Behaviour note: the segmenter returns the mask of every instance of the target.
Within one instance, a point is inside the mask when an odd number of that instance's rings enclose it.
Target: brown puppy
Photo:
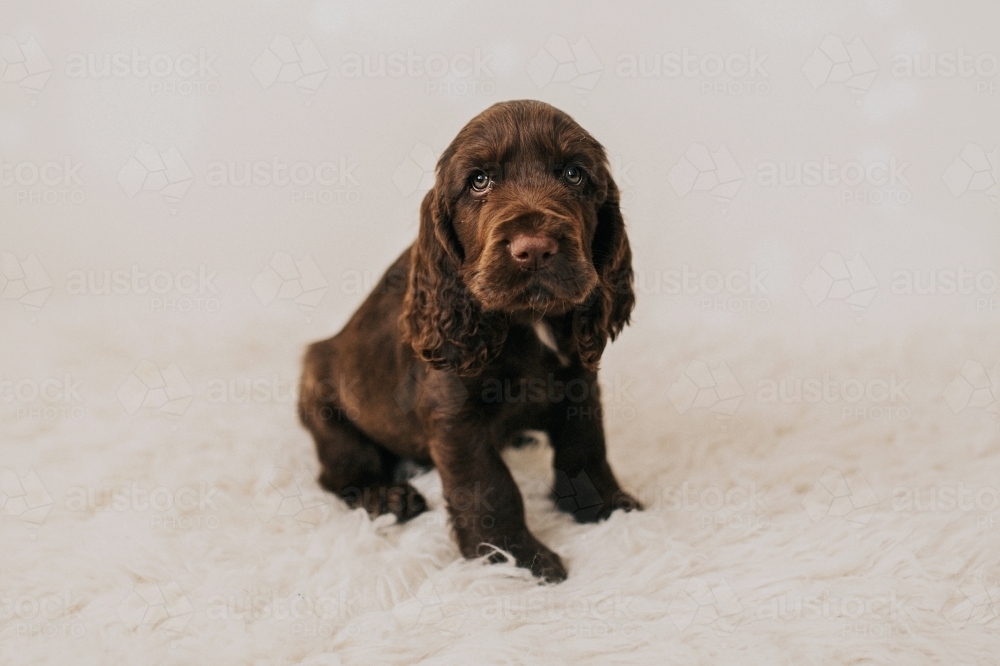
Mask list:
[[[401,523],[426,509],[424,498],[399,473],[406,458],[438,468],[454,531],[463,556],[500,558],[493,546],[506,550],[536,575],[555,582],[567,577],[560,558],[527,531],[522,498],[499,452],[530,429],[547,431],[554,453],[556,504],[583,523],[607,517],[614,508],[640,508],[639,503],[620,488],[607,461],[596,370],[606,344],[628,323],[634,300],[631,254],[619,206],[619,195],[602,146],[566,114],[540,101],[497,103],[466,124],[439,160],[435,187],[423,199],[418,240],[402,254],[339,334],[308,348],[300,390],[299,417],[314,436],[323,470],[319,482],[354,507],[363,506],[373,515],[391,511]]]

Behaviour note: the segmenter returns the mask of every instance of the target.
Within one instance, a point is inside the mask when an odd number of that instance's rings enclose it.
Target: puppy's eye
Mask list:
[[[487,190],[491,182],[489,177],[484,171],[477,171],[470,177],[470,185],[473,191],[481,193]]]
[[[564,180],[569,184],[573,186],[579,185],[583,181],[584,173],[580,167],[574,165],[564,169],[563,176]]]

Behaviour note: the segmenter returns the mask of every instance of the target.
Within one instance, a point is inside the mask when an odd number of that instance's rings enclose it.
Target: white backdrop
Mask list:
[[[998,311],[995,251],[997,244],[997,48],[990,3],[966,3],[947,10],[886,1],[826,5],[731,3],[668,8],[655,3],[628,11],[561,4],[501,11],[453,4],[294,3],[130,4],[97,2],[63,7],[13,3],[4,6],[4,78],[0,139],[3,162],[3,250],[12,264],[34,254],[53,286],[46,311],[69,296],[73,271],[199,272],[218,275],[203,290],[223,316],[274,305],[251,290],[252,281],[277,252],[313,259],[328,292],[310,299],[327,330],[336,326],[360,301],[363,288],[413,239],[418,205],[434,159],[467,120],[494,101],[539,98],[566,110],[605,144],[617,170],[642,288],[637,321],[648,325],[675,317],[754,327],[777,312],[792,310],[798,327],[855,326],[855,313],[818,285],[801,286],[828,252],[833,263],[860,255],[856,288],[874,290],[874,297],[858,296],[865,327],[895,331],[907,319],[934,316],[995,321]],[[899,270],[926,285],[962,269],[966,293],[914,296],[892,281]],[[175,288],[165,293],[163,307],[197,308]],[[695,276],[679,288],[664,277],[687,266]],[[165,175],[148,175],[168,152],[176,159]],[[756,288],[743,290],[742,275],[756,275]],[[712,192],[713,172],[729,184]],[[20,316],[16,304],[3,303],[10,316]]]
[[[140,2],[33,3],[0,0],[0,468],[0,654],[6,663],[48,663],[67,650],[81,659],[190,663],[210,655],[221,662],[330,663],[364,661],[372,645],[396,641],[382,661],[503,659],[577,663],[631,653],[630,664],[673,654],[686,663],[742,659],[776,662],[993,658],[1000,587],[997,430],[1000,212],[1000,5],[990,2],[706,2],[702,3]],[[552,593],[506,569],[463,562],[448,536],[434,473],[423,480],[433,511],[400,530],[353,515],[317,488],[311,441],[294,419],[293,394],[303,345],[336,332],[391,261],[416,237],[419,200],[432,183],[435,158],[470,118],[496,101],[542,99],[568,112],[606,147],[621,189],[639,290],[633,324],[606,354],[603,371],[611,459],[622,481],[651,507],[596,528],[578,528],[546,500],[544,461],[521,475],[532,528],[568,562],[571,579]],[[248,589],[270,600],[348,598],[335,619],[221,621],[212,610]],[[536,599],[549,611],[581,599],[602,602],[612,592],[634,601],[628,618],[488,617],[489,601]],[[860,598],[863,627],[841,614],[773,620],[774,602]],[[757,512],[663,503],[688,486],[702,493],[767,493]],[[918,509],[906,497],[972,488],[973,507]],[[447,619],[459,607],[463,629],[412,610],[428,600]],[[158,488],[179,502],[161,511],[136,501]],[[903,599],[903,614],[869,611],[889,597]],[[131,488],[124,508],[109,510],[111,492]],[[187,491],[216,500],[180,506]]]

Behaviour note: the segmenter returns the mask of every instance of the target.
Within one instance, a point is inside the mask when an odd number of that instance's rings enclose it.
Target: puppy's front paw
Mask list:
[[[529,567],[533,575],[550,583],[558,583],[566,580],[568,574],[558,554],[548,549],[543,547],[543,550],[538,551],[533,558]]]
[[[623,490],[616,491],[602,503],[601,509],[597,516],[597,520],[603,520],[608,518],[614,510],[622,510],[628,512],[633,511],[640,511],[644,509],[643,505],[635,498]]]
[[[619,490],[613,495],[611,500],[612,510],[619,509],[623,510],[627,512],[632,511],[643,511],[644,507],[641,502],[625,491]]]
[[[513,556],[517,566],[529,569],[535,577],[551,583],[563,582],[567,577],[567,571],[558,554],[549,549],[529,534],[527,539],[518,540],[517,545],[512,545],[505,539],[498,540],[499,543],[507,542],[505,550]],[[493,550],[493,546],[484,541],[474,551],[466,553],[466,557],[476,557],[486,555],[488,560],[492,563],[498,563],[510,560],[499,551]]]
[[[612,491],[605,487],[598,489],[583,470],[572,479],[564,472],[557,470],[552,495],[558,508],[572,515],[577,522],[590,523],[608,518],[613,511],[617,509],[628,511],[643,509],[642,503],[620,488]]]
[[[402,523],[424,512],[427,508],[426,499],[414,488],[408,483],[398,483],[390,485],[359,488],[352,488],[341,491],[340,495],[348,505],[354,508],[364,508],[372,518],[388,513],[394,514],[397,518],[398,523]]]
[[[408,483],[404,483],[388,487],[386,494],[385,510],[396,515],[398,523],[402,523],[424,512],[427,508],[426,500],[419,492]]]
[[[556,583],[564,581],[568,575],[559,555],[540,543],[533,545],[513,552],[519,566],[530,569],[534,576],[550,583]]]

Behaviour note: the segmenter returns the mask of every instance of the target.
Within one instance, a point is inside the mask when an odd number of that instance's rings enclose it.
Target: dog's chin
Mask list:
[[[503,286],[498,288],[473,288],[473,292],[481,302],[485,310],[514,314],[533,313],[543,315],[560,315],[568,312],[585,301],[597,282],[596,276],[580,276],[572,280],[559,279],[543,271],[531,274],[519,274],[501,282]]]
[[[579,303],[575,300],[570,300],[556,296],[544,287],[528,288],[518,299],[510,303],[506,309],[509,313],[516,314],[530,312],[545,315],[563,315]]]

